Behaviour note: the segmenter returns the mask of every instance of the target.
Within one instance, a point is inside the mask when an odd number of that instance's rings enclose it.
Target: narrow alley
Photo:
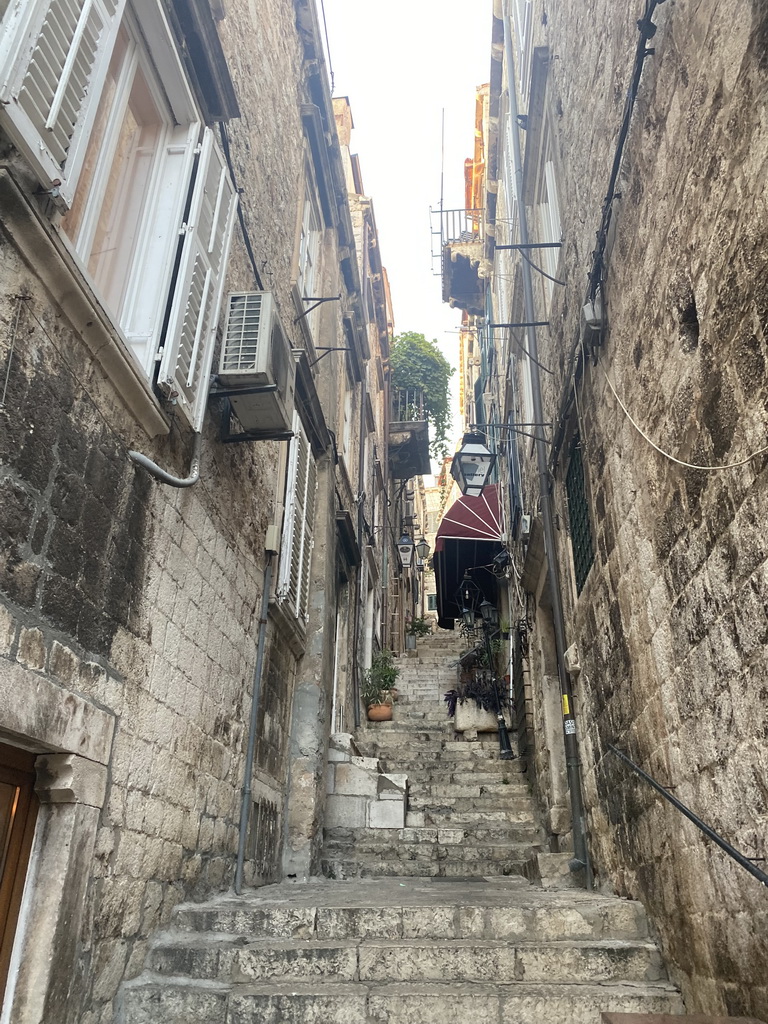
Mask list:
[[[455,684],[459,646],[449,633],[418,640],[418,657],[402,659],[393,722],[370,723],[348,740],[363,756],[333,761],[337,774],[333,791],[349,804],[376,795],[376,774],[408,780],[404,827],[326,827],[323,854],[324,880],[294,881],[175,908],[171,928],[155,938],[143,973],[125,987],[125,1024],[181,1024],[192,1020],[215,1024],[315,1024],[379,1021],[389,1024],[464,1024],[468,1021],[525,1024],[593,1024],[603,1011],[653,1014],[682,1012],[679,992],[669,981],[640,903],[567,887],[561,869],[569,854],[542,856],[542,838],[520,760],[499,760],[497,736],[485,732],[464,739],[447,717],[443,693]],[[540,862],[544,867],[547,888],[541,884]]]
[[[0,0],[0,1024],[675,1024],[768,1024],[768,26],[768,0],[40,0]]]

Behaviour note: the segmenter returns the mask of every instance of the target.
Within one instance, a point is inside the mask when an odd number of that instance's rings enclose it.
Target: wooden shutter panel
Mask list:
[[[176,399],[179,406],[196,431],[201,428],[207,395],[212,356],[225,278],[227,261],[237,206],[237,196],[223,155],[215,144],[212,130],[205,129],[195,178],[188,222],[182,228],[184,239],[180,263],[165,340],[159,380]]]
[[[302,531],[301,562],[297,615],[304,622],[308,621],[311,559],[313,544],[313,532],[317,478],[316,464],[308,446],[308,460],[305,513]]]
[[[70,205],[83,159],[89,130],[94,116],[126,0],[47,0],[43,2],[15,5],[2,25],[3,43],[0,49],[0,114],[3,126],[25,156],[45,187],[50,188],[59,180],[58,193],[66,205]]]
[[[289,460],[285,526],[282,545],[278,597],[286,602],[296,617],[305,625],[308,615],[309,588],[317,475],[315,463],[308,440],[297,414],[294,414],[294,433]]]

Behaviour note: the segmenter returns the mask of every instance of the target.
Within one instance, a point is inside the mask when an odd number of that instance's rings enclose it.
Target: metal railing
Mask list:
[[[423,389],[397,388],[391,391],[391,411],[390,422],[424,422],[427,418]]]
[[[636,774],[649,784],[686,817],[710,839],[723,849],[729,856],[764,885],[768,886],[768,875],[755,866],[754,860],[763,858],[748,858],[725,840],[713,829],[634,762],[629,757],[612,745],[608,744],[608,749],[631,768]]]
[[[442,271],[443,246],[454,243],[478,241],[482,241],[482,233],[483,213],[482,209],[456,209],[446,210],[440,208],[430,209],[431,225],[433,270],[438,276]]]

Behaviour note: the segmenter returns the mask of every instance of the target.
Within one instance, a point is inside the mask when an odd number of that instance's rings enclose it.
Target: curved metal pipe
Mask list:
[[[185,478],[179,478],[168,473],[143,454],[133,450],[128,451],[129,458],[136,464],[141,466],[161,482],[173,487],[182,488],[190,487],[198,481],[200,474],[200,455],[202,439],[202,433],[195,433],[189,476]]]

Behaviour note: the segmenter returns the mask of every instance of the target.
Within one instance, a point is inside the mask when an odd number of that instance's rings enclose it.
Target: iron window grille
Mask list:
[[[568,507],[570,531],[577,591],[580,595],[594,559],[594,551],[589,512],[586,498],[580,437],[577,433],[572,443],[565,483]]]

